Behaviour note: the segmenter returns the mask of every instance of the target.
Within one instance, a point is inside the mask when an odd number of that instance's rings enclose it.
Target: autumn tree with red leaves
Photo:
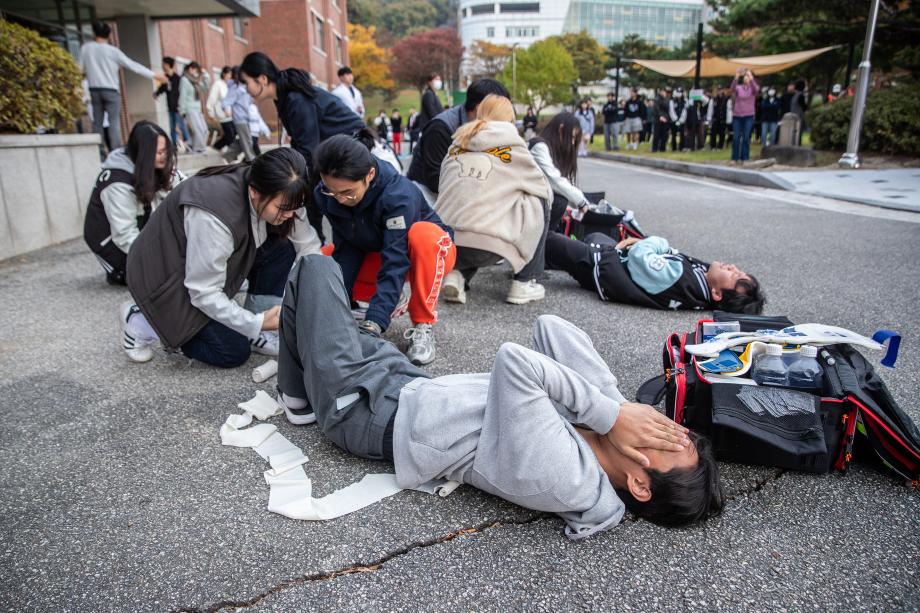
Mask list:
[[[429,74],[436,73],[441,75],[449,91],[457,85],[463,52],[463,47],[456,28],[441,27],[434,29],[423,31],[403,39],[391,48],[391,75],[402,84],[415,87],[422,90]]]

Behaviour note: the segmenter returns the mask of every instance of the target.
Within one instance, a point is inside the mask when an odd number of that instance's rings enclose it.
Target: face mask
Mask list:
[[[771,97],[773,97],[776,95],[776,91],[773,89],[772,89],[768,91],[768,95]]]
[[[438,79],[436,79],[432,81],[432,85],[433,89],[437,90],[441,89],[443,84],[442,80]]]

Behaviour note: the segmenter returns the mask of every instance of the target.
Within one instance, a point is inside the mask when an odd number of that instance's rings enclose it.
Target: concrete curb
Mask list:
[[[701,164],[664,159],[605,152],[589,152],[591,157],[655,168],[676,172],[707,177],[740,184],[791,191],[796,191],[795,186],[790,182],[779,177],[753,170],[712,165]]]

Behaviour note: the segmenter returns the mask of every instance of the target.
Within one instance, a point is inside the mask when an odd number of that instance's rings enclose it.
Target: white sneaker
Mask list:
[[[452,270],[443,278],[441,292],[444,297],[445,301],[450,302],[464,304],[466,303],[465,279],[460,271],[456,270]]]
[[[154,353],[152,343],[136,337],[129,329],[128,323],[131,317],[140,313],[139,307],[131,301],[127,301],[120,306],[119,310],[120,332],[120,336],[119,340],[122,347],[131,361],[137,363],[144,363],[153,359]]]
[[[424,365],[433,361],[435,356],[435,343],[431,324],[423,323],[418,323],[405,331],[404,338],[409,339],[410,344],[406,352],[406,356],[413,364],[420,365]]]
[[[535,280],[524,281],[512,280],[512,285],[506,298],[506,302],[514,304],[525,304],[534,301],[542,300],[545,296],[545,287]]]
[[[278,356],[279,352],[279,334],[275,331],[261,331],[258,337],[250,341],[252,351],[269,356]]]
[[[308,425],[316,422],[316,416],[308,401],[301,399],[287,397],[278,389],[276,401],[284,409],[285,415],[289,422],[294,425]],[[291,404],[304,405],[300,408],[293,408],[284,400],[288,398]]]

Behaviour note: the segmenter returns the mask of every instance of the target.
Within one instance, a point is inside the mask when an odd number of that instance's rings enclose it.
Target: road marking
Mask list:
[[[661,169],[653,169],[615,161],[592,159],[584,159],[580,161],[600,165],[613,165],[621,169],[659,176],[663,175],[672,179],[720,189],[760,198],[814,209],[873,218],[914,223],[920,223],[920,213],[883,208],[876,206],[859,204],[789,191],[751,186],[737,187],[725,184],[716,180],[709,180],[691,177]]]

